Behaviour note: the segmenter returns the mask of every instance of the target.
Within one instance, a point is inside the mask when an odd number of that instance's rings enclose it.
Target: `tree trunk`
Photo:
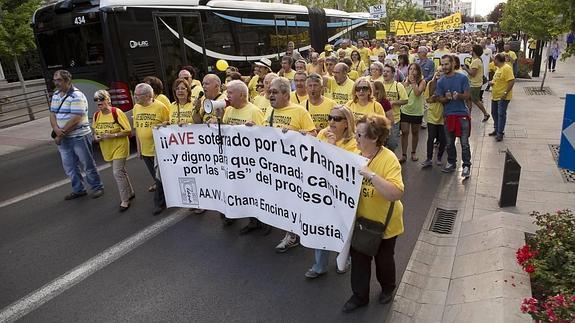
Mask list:
[[[546,78],[548,67],[549,64],[548,64],[550,49],[550,47],[548,47],[547,52],[543,61],[545,65],[545,68],[543,77],[541,82],[540,91],[543,91],[543,89]],[[550,45],[550,44],[551,43],[547,44]]]
[[[14,56],[14,63],[18,77],[20,83],[22,88],[23,93],[25,98],[25,102],[28,113],[30,120],[35,120],[34,114],[32,109],[28,100],[27,91],[25,83],[19,64],[17,56]]]

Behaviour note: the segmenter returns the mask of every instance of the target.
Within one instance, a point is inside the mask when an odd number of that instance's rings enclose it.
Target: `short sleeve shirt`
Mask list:
[[[59,91],[55,91],[50,104],[50,111],[55,113],[57,124],[59,128],[64,128],[67,123],[76,115],[80,115],[81,119],[74,129],[68,132],[66,136],[69,137],[75,137],[84,136],[90,134],[91,130],[89,126],[88,113],[88,105],[86,97],[81,91],[76,88],[71,88],[67,95]]]
[[[280,109],[272,108],[268,109],[264,118],[264,126],[271,126],[280,128],[283,127],[287,127],[292,130],[299,131],[307,131],[309,132],[315,130],[315,126],[309,113],[301,105],[291,105]]]

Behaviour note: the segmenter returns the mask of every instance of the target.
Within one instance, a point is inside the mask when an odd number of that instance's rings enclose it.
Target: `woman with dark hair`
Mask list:
[[[169,121],[165,124],[176,124],[180,125],[187,124],[193,124],[193,110],[194,108],[191,95],[192,95],[191,87],[189,82],[183,78],[179,78],[174,81],[172,88],[173,90],[173,96],[175,100],[169,107]]]
[[[169,108],[170,104],[170,100],[163,94],[164,87],[162,81],[158,78],[154,76],[148,76],[143,79],[143,82],[149,84],[152,88],[154,92],[154,99],[159,101],[163,103],[166,107],[167,108]]]
[[[350,70],[356,71],[357,72],[359,76],[363,76],[364,73],[366,69],[365,63],[362,61],[361,56],[358,50],[353,50],[350,55],[352,63]]]
[[[396,71],[395,80],[399,82],[404,82],[404,81],[408,74],[409,62],[409,56],[406,54],[401,54],[399,55],[398,56],[398,63],[396,67]]]
[[[416,151],[418,144],[419,134],[424,112],[424,98],[422,95],[426,87],[426,83],[422,75],[421,67],[416,63],[409,64],[408,74],[405,82],[404,83],[404,87],[407,92],[408,100],[407,104],[401,106],[400,111],[401,144],[402,150],[402,156],[399,160],[401,164],[407,160],[407,152],[410,132],[412,137],[411,152],[411,161],[417,161]]]
[[[403,233],[403,206],[400,200],[403,195],[404,187],[401,172],[401,167],[394,153],[383,146],[390,132],[390,123],[388,119],[379,115],[368,115],[358,119],[356,126],[356,141],[362,156],[369,159],[368,164],[361,169],[360,173],[363,177],[362,186],[356,216],[356,221],[365,221],[380,222],[384,226],[375,255],[371,256],[355,248],[353,244],[350,250],[351,260],[351,283],[353,294],[343,307],[343,312],[350,312],[367,305],[369,301],[372,259],[375,261],[376,276],[382,290],[378,300],[382,305],[391,302],[396,284],[395,272],[394,251],[397,236]],[[359,234],[356,230],[353,234]]]

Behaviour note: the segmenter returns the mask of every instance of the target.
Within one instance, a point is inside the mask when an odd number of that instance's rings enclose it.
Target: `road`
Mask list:
[[[194,215],[184,210],[170,210],[157,217],[152,216],[153,196],[146,189],[152,181],[142,161],[132,158],[127,165],[136,193],[132,207],[125,213],[118,213],[119,198],[110,167],[100,171],[107,190],[102,198],[95,200],[86,197],[70,201],[62,200],[70,189],[69,184],[51,185],[65,180],[56,148],[52,145],[0,157],[0,203],[34,191],[38,194],[0,208],[0,310],[7,307],[105,250],[176,212],[187,214],[183,219],[21,318],[27,322],[91,322],[114,321],[134,322],[149,321],[184,322],[259,321],[312,321],[343,322],[351,319],[366,322],[382,322],[389,310],[389,305],[383,306],[376,303],[380,289],[372,276],[372,302],[368,307],[349,314],[341,314],[341,307],[351,294],[349,273],[340,275],[335,272],[335,253],[330,260],[330,273],[315,280],[306,280],[303,275],[313,262],[313,251],[302,246],[277,255],[274,248],[284,234],[277,229],[267,236],[256,234],[241,236],[237,233],[247,220],[242,220],[229,227],[224,227],[215,212]],[[404,204],[405,233],[399,237],[396,248],[397,278],[398,284],[404,271],[442,175],[438,167],[424,171],[419,170],[419,162],[408,161],[404,166],[403,173],[406,191],[402,200]],[[422,159],[424,147],[420,145],[419,150]]]

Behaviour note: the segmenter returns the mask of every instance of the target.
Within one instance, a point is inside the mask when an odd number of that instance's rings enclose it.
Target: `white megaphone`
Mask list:
[[[213,112],[217,112],[217,110],[221,110],[223,112],[224,109],[228,106],[229,106],[229,101],[225,100],[220,100],[216,101],[216,100],[205,99],[203,104],[204,110],[206,114],[210,114]]]

